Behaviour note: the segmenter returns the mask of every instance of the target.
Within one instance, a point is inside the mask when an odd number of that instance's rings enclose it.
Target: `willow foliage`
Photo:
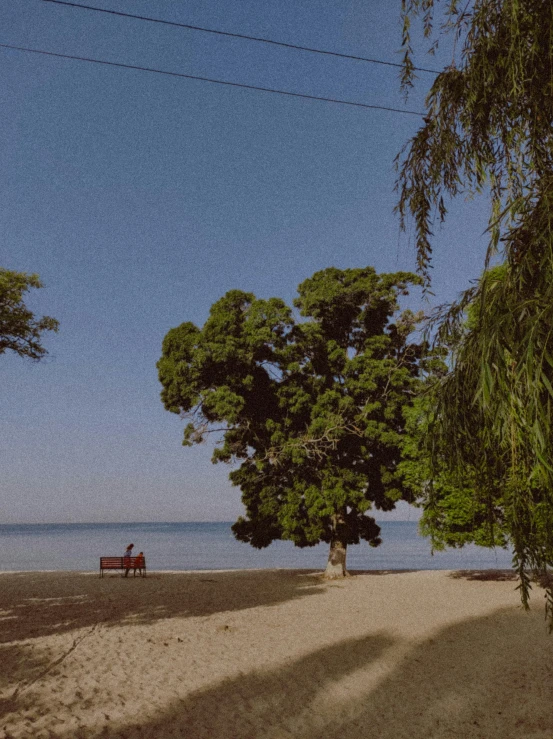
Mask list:
[[[434,221],[446,219],[448,200],[459,194],[490,192],[488,267],[491,256],[501,255],[503,266],[485,271],[478,284],[466,292],[458,303],[436,313],[437,339],[452,349],[451,371],[435,386],[428,442],[431,448],[445,447],[455,450],[448,463],[451,469],[479,470],[480,489],[496,502],[494,518],[500,518],[513,547],[523,602],[526,606],[530,587],[527,571],[544,572],[553,562],[553,223],[553,3],[549,0],[449,0],[437,36],[454,38],[454,51],[451,65],[438,75],[427,98],[427,116],[418,132],[398,157],[398,209],[403,225],[407,217],[415,219],[418,265],[428,284]],[[434,35],[435,0],[403,0],[405,62],[403,83],[407,89],[412,82],[410,22],[421,16],[428,39]],[[547,593],[548,610],[553,622],[553,596],[550,588]]]
[[[451,65],[438,75],[427,98],[427,116],[423,125],[398,158],[400,199],[398,207],[402,223],[409,212],[416,221],[419,267],[427,277],[432,248],[431,239],[435,213],[443,221],[447,213],[446,200],[463,192],[478,193],[489,187],[492,205],[490,220],[492,235],[490,250],[496,250],[506,220],[516,222],[540,193],[552,187],[553,95],[553,4],[548,0],[475,0],[462,5],[456,0],[449,0],[442,32],[453,34],[462,44],[458,62],[453,58]],[[408,86],[413,80],[409,28],[411,16],[423,13],[426,33],[431,35],[434,0],[403,0],[406,58],[403,85]]]

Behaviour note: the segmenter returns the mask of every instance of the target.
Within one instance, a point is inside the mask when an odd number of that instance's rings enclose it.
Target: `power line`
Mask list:
[[[370,63],[402,68],[402,64],[372,58],[368,58],[331,51],[308,47],[242,34],[228,32],[160,19],[121,12],[62,0],[43,0],[43,1],[107,14],[187,29],[207,33],[249,40],[302,51]],[[439,74],[438,70],[417,67],[413,67],[414,70],[434,74]]]
[[[398,113],[421,116],[426,114],[416,111],[393,108],[389,107],[305,94],[221,80],[152,68],[72,55],[61,54],[54,52],[0,43],[0,47],[25,52],[72,60],[80,61],[164,75],[235,87],[264,92],[338,104],[369,109],[375,109]]]

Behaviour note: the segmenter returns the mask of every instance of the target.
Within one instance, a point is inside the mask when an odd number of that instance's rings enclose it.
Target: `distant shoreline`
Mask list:
[[[328,555],[328,544],[320,543],[312,547],[299,548],[289,541],[276,541],[263,549],[256,549],[245,543],[237,541],[228,522],[203,522],[161,523],[144,523],[60,524],[0,524],[0,570],[9,571],[53,570],[90,571],[98,568],[100,556],[121,556],[129,543],[133,542],[137,551],[145,551],[148,569],[184,571],[234,569],[324,569]],[[449,570],[510,568],[512,558],[509,552],[499,549],[491,550],[468,545],[464,548],[432,553],[429,540],[420,536],[417,522],[408,521],[380,523],[382,544],[374,549],[365,542],[348,547],[347,568],[353,570],[387,570],[430,569]]]

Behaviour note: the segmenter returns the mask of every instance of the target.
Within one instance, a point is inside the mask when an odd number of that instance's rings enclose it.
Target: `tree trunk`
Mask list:
[[[324,579],[336,579],[348,576],[346,568],[346,564],[347,544],[345,538],[343,529],[344,525],[342,516],[336,514],[333,518],[333,532],[331,541],[327,566],[324,575]]]

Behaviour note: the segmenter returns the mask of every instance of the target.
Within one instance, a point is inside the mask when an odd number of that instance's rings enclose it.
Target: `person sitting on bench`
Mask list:
[[[134,561],[134,567],[133,576],[135,576],[138,569],[140,577],[144,576],[143,575],[143,569],[145,564],[145,560],[143,552],[140,552]]]

